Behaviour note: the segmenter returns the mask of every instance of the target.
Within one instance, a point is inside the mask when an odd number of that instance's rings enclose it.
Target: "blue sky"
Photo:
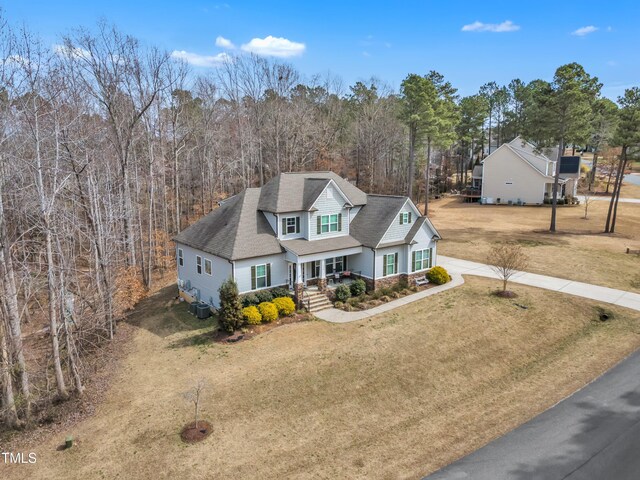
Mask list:
[[[469,2],[440,0],[368,2],[332,1],[220,1],[74,0],[0,0],[6,16],[15,26],[24,23],[48,43],[58,43],[60,35],[79,25],[91,27],[102,17],[145,42],[173,51],[196,64],[195,71],[213,69],[221,54],[249,50],[265,55],[277,55],[293,65],[305,76],[329,72],[339,75],[347,86],[375,75],[397,89],[407,73],[423,74],[433,69],[445,75],[464,96],[475,93],[480,85],[493,79],[502,85],[517,77],[527,82],[535,78],[550,79],[559,65],[576,60],[604,83],[603,95],[614,98],[630,86],[640,85],[640,1],[499,1]]]

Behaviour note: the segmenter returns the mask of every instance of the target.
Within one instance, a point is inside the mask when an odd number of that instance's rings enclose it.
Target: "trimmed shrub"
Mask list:
[[[335,302],[334,307],[339,309],[342,308],[343,308],[344,304],[343,302],[337,301],[339,302]]]
[[[344,302],[350,298],[351,296],[351,291],[349,287],[345,285],[339,285],[335,290],[335,296],[336,300]]]
[[[361,279],[357,279],[349,286],[351,294],[351,295],[355,297],[362,295],[366,290],[366,283]]]
[[[274,299],[273,302],[277,309],[279,314],[282,316],[288,316],[295,312],[296,307],[294,302],[292,298],[287,296],[285,297],[279,297]]]
[[[290,293],[288,289],[281,287],[277,287],[270,290],[271,295],[272,294],[273,298],[290,297]]]
[[[396,299],[400,298],[402,296],[398,291],[394,291],[390,296],[392,297],[390,298]]]
[[[432,283],[439,285],[441,285],[448,282],[451,278],[448,273],[443,267],[439,266],[435,266],[428,271],[426,275],[427,279]]]
[[[243,296],[241,300],[242,302],[243,307],[256,306],[260,303],[260,302],[256,295],[252,293]]]
[[[383,287],[379,289],[380,294],[383,296],[389,296],[393,293],[393,289],[390,287]]]
[[[384,295],[379,299],[380,301],[385,303],[390,301],[392,299],[389,296],[385,295]]]
[[[262,320],[262,316],[260,312],[256,306],[251,305],[242,309],[242,314],[247,324],[252,325],[256,325],[260,324]]]
[[[259,302],[259,303],[270,302],[273,300],[273,296],[271,292],[267,290],[263,290],[259,291],[255,294]]]
[[[242,309],[242,305],[239,297],[237,283],[232,279],[228,279],[219,287],[220,307],[220,322],[222,326],[228,333],[232,334],[235,330],[240,328],[243,322]]]
[[[278,310],[275,304],[271,302],[263,302],[258,305],[258,309],[261,315],[264,322],[271,322],[277,320],[278,316]]]

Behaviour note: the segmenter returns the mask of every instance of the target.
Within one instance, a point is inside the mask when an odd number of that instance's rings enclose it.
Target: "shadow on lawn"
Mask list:
[[[566,478],[577,479],[614,478],[618,480],[637,479],[640,462],[637,452],[640,441],[640,392],[630,389],[619,397],[631,410],[619,411],[603,406],[598,406],[586,401],[577,403],[576,407],[590,412],[581,424],[580,429],[567,443],[571,448],[561,454],[532,463],[521,464],[514,470],[510,472],[508,478],[527,480],[534,479],[561,479]],[[606,435],[606,441],[595,443],[590,441],[596,430],[601,437]]]
[[[156,293],[142,300],[128,316],[125,321],[133,326],[141,328],[163,338],[181,332],[195,331],[217,326],[217,321],[215,317],[201,320],[188,313],[188,304],[184,302],[177,302],[178,291],[176,285],[171,285],[162,289]]]

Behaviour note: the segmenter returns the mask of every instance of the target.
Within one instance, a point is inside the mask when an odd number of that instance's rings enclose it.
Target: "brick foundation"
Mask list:
[[[317,286],[319,291],[325,291],[327,287],[327,282],[326,278],[321,278],[317,279]]]
[[[307,285],[310,286],[314,286],[318,284],[318,280],[320,279],[315,278],[313,279],[311,279],[307,280]]]

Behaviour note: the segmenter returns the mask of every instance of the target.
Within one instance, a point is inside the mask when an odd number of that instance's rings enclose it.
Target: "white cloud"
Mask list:
[[[279,37],[274,37],[270,35],[262,39],[260,38],[254,38],[249,42],[241,46],[242,50],[260,55],[280,57],[290,57],[302,55],[306,48],[306,44],[291,41],[285,38]]]
[[[222,48],[229,49],[235,49],[235,45],[228,39],[225,38],[221,36],[218,36],[215,41],[215,45]]]
[[[598,30],[598,28],[592,25],[591,25],[579,28],[571,33],[572,35],[579,36],[585,36]]]
[[[461,30],[471,32],[493,32],[497,33],[508,32],[516,31],[520,29],[520,26],[515,24],[509,20],[503,22],[498,24],[485,23],[477,21],[473,23],[463,26]]]
[[[223,52],[213,56],[202,55],[185,51],[179,51],[175,50],[170,54],[174,58],[181,59],[194,66],[201,67],[217,67],[230,58],[229,55]]]
[[[57,55],[64,56],[71,56],[76,57],[87,58],[91,56],[90,52],[84,49],[77,47],[69,47],[65,45],[60,44],[56,44],[52,46],[54,51]]]

